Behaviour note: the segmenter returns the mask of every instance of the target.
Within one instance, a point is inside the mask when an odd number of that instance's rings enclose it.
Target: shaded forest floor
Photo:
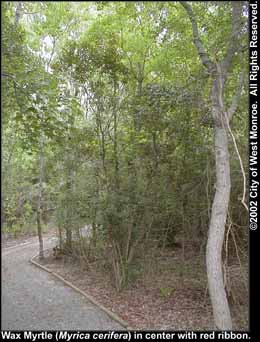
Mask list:
[[[200,330],[213,329],[212,322],[212,311],[207,288],[205,264],[203,256],[196,256],[192,253],[187,253],[184,260],[180,249],[175,250],[165,249],[155,254],[146,256],[147,262],[141,276],[126,289],[118,293],[112,285],[110,272],[95,261],[87,266],[82,265],[66,255],[59,259],[54,258],[52,251],[49,251],[43,263],[48,267],[87,293],[93,296],[96,300],[128,322],[134,329],[191,330]],[[227,273],[230,286],[232,290],[229,295],[235,330],[248,330],[248,295],[247,266],[245,262],[241,266],[235,258],[229,264]]]

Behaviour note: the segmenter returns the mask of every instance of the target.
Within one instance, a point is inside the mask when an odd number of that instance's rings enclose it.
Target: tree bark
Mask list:
[[[225,233],[225,228],[229,205],[231,184],[230,173],[230,163],[228,145],[228,131],[229,119],[224,107],[223,98],[223,93],[225,78],[219,65],[216,64],[217,73],[213,79],[211,95],[212,107],[212,114],[214,122],[214,143],[216,170],[216,189],[212,207],[208,238],[206,250],[206,259],[208,283],[210,296],[212,304],[215,328],[222,330],[232,330],[232,320],[224,284],[222,266],[222,250]]]
[[[118,150],[118,138],[117,134],[118,122],[117,114],[116,91],[117,85],[115,79],[114,82],[113,101],[113,132],[114,130],[113,139],[114,160],[115,180],[115,186],[118,191],[119,188],[119,169]]]
[[[37,227],[39,243],[39,258],[43,259],[44,257],[43,246],[42,227],[41,223],[42,203],[42,198],[44,171],[44,136],[42,130],[40,133],[40,140],[39,161],[40,165],[39,172],[39,191],[38,196],[37,213]],[[42,122],[43,117],[42,115],[41,120]]]
[[[66,248],[69,253],[72,249],[72,226],[73,224],[72,219],[73,215],[72,210],[73,210],[72,205],[69,198],[67,198],[66,219],[65,229],[66,233]],[[73,177],[74,179],[73,172],[73,164],[71,152],[69,152],[67,156],[68,165],[66,166],[68,167],[67,172],[67,195],[68,197],[73,196]]]
[[[212,113],[214,124],[214,138],[216,169],[216,190],[213,202],[209,230],[206,252],[207,273],[209,290],[213,311],[215,328],[222,330],[232,330],[232,320],[223,279],[222,262],[222,250],[225,232],[225,227],[228,211],[231,184],[230,173],[230,164],[228,146],[228,129],[231,118],[237,107],[237,102],[236,95],[230,109],[226,111],[223,98],[224,86],[231,68],[233,58],[237,50],[242,22],[241,18],[242,8],[242,2],[236,0],[232,4],[231,30],[228,45],[227,53],[221,62],[216,61],[212,61],[209,55],[206,51],[199,36],[199,32],[197,23],[197,19],[193,12],[192,7],[187,1],[180,1],[186,11],[191,21],[194,41],[199,56],[203,65],[206,67],[209,74],[212,78],[212,89],[211,93],[212,109]]]
[[[41,214],[40,210],[37,209],[37,227],[39,243],[39,258],[42,259],[44,258],[43,243],[42,231],[41,218]]]
[[[15,12],[15,25],[14,23],[15,28],[17,27],[21,18],[22,14],[22,2],[20,2],[22,1],[18,2]]]
[[[209,292],[212,303],[215,327],[221,330],[232,330],[232,324],[230,311],[223,280],[222,263],[222,249],[225,232],[225,226],[229,203],[231,182],[230,181],[230,167],[228,145],[228,136],[225,128],[221,127],[215,127],[215,134],[214,138],[215,148],[216,172],[216,190],[212,207],[211,217],[206,252],[207,275],[208,279]]]

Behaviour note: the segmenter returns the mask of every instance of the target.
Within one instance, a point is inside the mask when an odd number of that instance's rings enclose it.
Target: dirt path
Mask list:
[[[17,247],[5,248],[2,249],[2,315],[1,326],[2,330],[110,330],[123,330],[123,327],[113,320],[79,293],[61,283],[49,274],[35,267],[29,263],[29,259],[38,252],[38,245],[36,237],[28,244]],[[45,241],[45,248],[52,246],[54,242],[53,238]]]

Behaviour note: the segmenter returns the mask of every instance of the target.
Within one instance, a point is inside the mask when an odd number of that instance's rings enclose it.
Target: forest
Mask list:
[[[244,1],[184,1],[162,2],[137,1],[57,2],[3,1],[2,6],[2,211],[2,239],[18,239],[27,236],[37,236],[39,261],[58,270],[83,286],[98,300],[134,326],[143,329],[212,329],[227,330],[248,328],[248,210],[247,206],[248,146],[248,2]],[[51,233],[56,236],[56,246],[50,250],[45,249],[44,237]]]

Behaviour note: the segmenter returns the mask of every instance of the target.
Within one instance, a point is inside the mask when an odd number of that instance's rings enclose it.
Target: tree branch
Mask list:
[[[49,69],[50,65],[51,62],[55,51],[56,39],[55,35],[54,37],[53,35],[53,44],[51,54],[48,62],[47,63],[47,69]]]
[[[248,211],[248,207],[246,201],[246,188],[247,190],[246,176],[244,168],[242,159],[240,154],[238,148],[235,137],[233,133],[229,124],[229,120],[227,116],[228,115],[225,115],[226,123],[227,127],[233,141],[234,147],[238,157],[242,174],[243,176],[243,196],[241,200],[241,202],[247,211]],[[225,114],[227,114],[226,112]]]
[[[19,1],[15,11],[15,25],[14,23],[15,28],[17,27],[21,18],[22,14],[22,3],[20,0],[20,3]]]
[[[29,15],[41,13],[42,12],[25,12],[24,10],[23,14]]]
[[[16,77],[14,75],[6,72],[2,72],[1,75],[3,77],[8,77],[13,79]]]
[[[199,36],[197,21],[197,20],[194,14],[191,6],[188,2],[184,1],[180,1],[181,5],[183,6],[187,13],[190,19],[192,26],[193,36],[195,45],[198,51],[199,56],[203,64],[207,69],[209,73],[213,73],[215,70],[215,66],[213,62],[211,61],[209,56],[205,49]]]
[[[232,60],[234,56],[235,52],[237,52],[238,48],[238,42],[239,34],[241,30],[242,21],[241,20],[242,2],[240,1],[236,1],[232,2],[232,12],[231,27],[231,31],[228,44],[229,47],[225,56],[222,62],[222,66],[223,74],[226,74],[229,70],[231,66]]]
[[[243,70],[240,75],[238,86],[237,85],[237,90],[232,99],[232,102],[228,110],[227,111],[228,120],[230,121],[231,120],[233,115],[236,111],[243,87],[245,79],[245,74],[244,70]]]

